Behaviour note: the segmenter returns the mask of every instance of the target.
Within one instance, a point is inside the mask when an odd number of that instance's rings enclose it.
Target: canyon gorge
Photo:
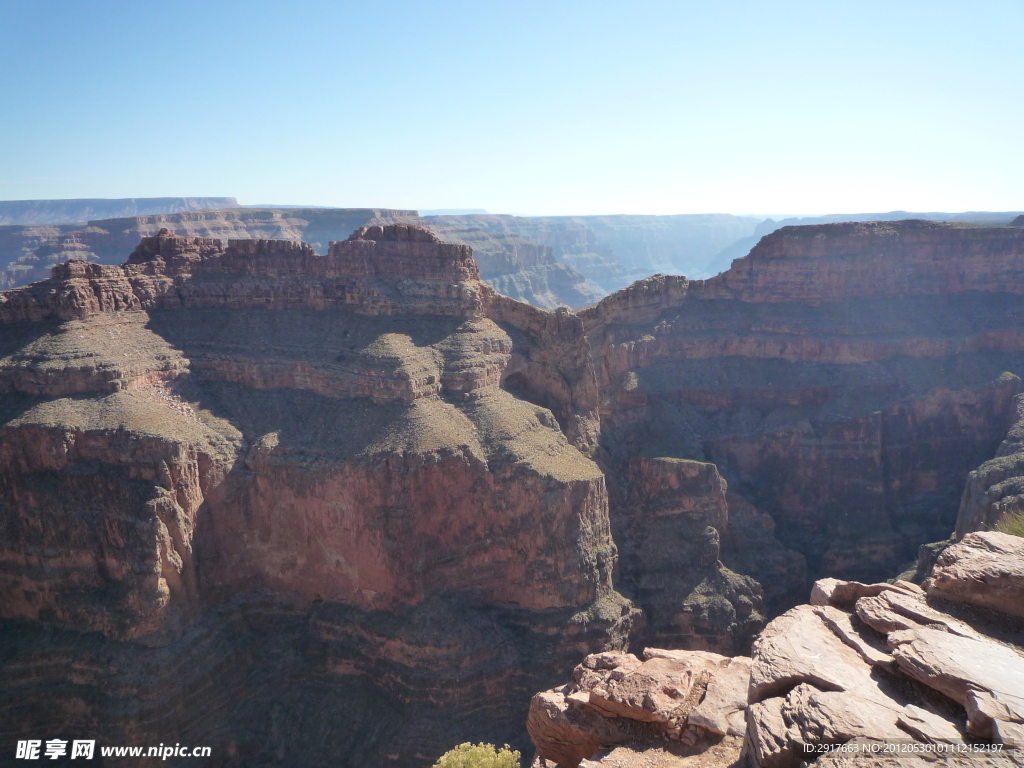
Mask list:
[[[982,532],[1024,504],[1024,227],[908,220],[786,226],[766,234],[724,273],[703,279],[655,273],[601,297],[666,254],[654,235],[645,261],[620,242],[632,217],[421,216],[401,209],[222,209],[65,224],[0,226],[0,246],[22,250],[0,307],[0,743],[46,734],[116,744],[209,743],[218,766],[427,766],[462,740],[509,743],[553,767],[587,765],[601,749],[643,736],[701,749],[712,765],[796,766],[798,745],[887,736],[1018,734],[1024,715],[1016,693],[962,682],[931,695],[919,656],[943,652],[941,641],[983,644],[1018,675],[1022,586],[1009,577],[987,590],[962,574],[993,553],[1024,575],[1018,538]],[[866,728],[828,731],[820,712],[845,712],[850,690],[884,712]],[[752,233],[755,223],[713,219],[703,258]],[[981,629],[936,598],[1014,617]],[[796,667],[803,650],[838,658],[835,680]],[[913,697],[872,682],[877,668],[915,680]],[[940,541],[917,581],[894,580]]]

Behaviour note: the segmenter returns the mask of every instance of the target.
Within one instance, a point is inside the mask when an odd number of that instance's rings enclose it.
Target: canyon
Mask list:
[[[141,238],[165,229],[177,235],[233,239],[276,239],[307,243],[317,252],[325,255],[330,241],[345,239],[358,226],[406,223],[427,226],[448,240],[472,246],[483,279],[504,294],[549,310],[564,305],[578,308],[595,302],[605,294],[570,266],[557,261],[551,248],[514,234],[486,231],[471,224],[457,229],[440,219],[424,219],[414,210],[380,209],[339,209],[317,208],[256,209],[233,206],[206,210],[185,210],[89,221],[85,224],[44,222],[0,227],[0,287],[14,287],[45,279],[55,265],[70,259],[117,265]],[[39,219],[61,218],[64,207],[53,211],[36,212]]]
[[[761,653],[785,622],[845,622],[802,609],[811,581],[881,582],[905,570],[923,544],[970,536],[1018,503],[1024,351],[1024,228],[911,221],[828,224],[779,228],[716,278],[652,275],[597,301],[537,233],[384,209],[230,210],[157,215],[61,234],[50,278],[0,292],[0,702],[2,743],[41,733],[119,743],[181,742],[214,746],[215,765],[429,765],[456,742],[483,740],[523,747],[531,696],[554,688],[578,664],[576,688],[545,699],[545,717],[557,718],[581,691],[609,691],[609,674],[667,674],[703,682],[675,690],[689,717],[653,718],[695,745],[710,732],[741,749],[751,718],[743,681],[778,654]],[[532,306],[504,293],[513,294],[576,291],[582,310]],[[961,599],[951,555],[941,554],[934,589]],[[814,708],[771,683],[750,704]],[[586,747],[562,765],[619,738],[605,711]],[[854,613],[872,591],[818,605]],[[923,602],[921,587],[893,588]]]

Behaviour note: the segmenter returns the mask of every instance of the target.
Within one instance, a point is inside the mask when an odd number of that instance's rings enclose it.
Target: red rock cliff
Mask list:
[[[623,647],[638,612],[611,588],[615,560],[603,473],[580,449],[596,442],[596,379],[581,325],[576,317],[516,304],[482,284],[469,246],[445,243],[423,228],[392,225],[361,229],[320,256],[304,243],[275,240],[219,240],[163,234],[145,238],[123,266],[67,262],[47,281],[0,294],[0,527],[0,620],[17,629],[16,656],[75,660],[73,633],[91,631],[109,664],[82,679],[95,704],[79,707],[59,694],[46,711],[29,707],[8,718],[7,734],[49,727],[68,734],[99,726],[105,739],[155,741],[190,735],[207,719],[210,738],[245,762],[266,753],[266,730],[252,724],[276,711],[268,697],[312,678],[331,692],[339,716],[366,704],[387,724],[356,748],[357,764],[375,764],[391,753],[412,765],[429,761],[488,720],[516,734],[522,726],[507,710],[524,706],[538,679],[552,674],[582,648]],[[248,670],[203,693],[192,711],[179,711],[186,692],[173,683],[160,696],[176,714],[157,718],[150,709],[111,712],[166,685],[162,664]],[[311,689],[292,729],[310,728],[321,705]],[[33,691],[64,679],[57,661],[32,680]],[[250,720],[228,700],[262,701]],[[302,649],[289,661],[269,662],[281,645]],[[149,657],[122,646],[125,640],[154,646]],[[485,697],[503,687],[508,702],[494,708]],[[31,637],[43,624],[52,632],[41,647]],[[408,707],[408,718],[387,720],[394,707]],[[508,371],[530,400],[515,396]]]
[[[962,226],[920,221],[854,223],[784,228],[766,237],[726,273],[703,282],[651,277],[581,312],[593,352],[602,398],[602,447],[618,477],[637,453],[715,462],[733,490],[775,519],[782,542],[805,554],[813,574],[881,579],[912,558],[919,543],[949,537],[966,474],[992,455],[1010,424],[1013,397],[1024,373],[1024,332],[1018,307],[1024,287],[1024,235],[1019,228]],[[767,572],[750,574],[772,582]]]

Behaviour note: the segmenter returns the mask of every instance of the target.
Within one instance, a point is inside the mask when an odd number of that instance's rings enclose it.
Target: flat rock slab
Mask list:
[[[841,639],[818,614],[820,607],[805,605],[792,609],[771,622],[754,644],[749,702],[757,702],[791,689],[801,683],[808,683],[823,691],[854,691],[862,698],[890,708],[894,702],[880,687],[878,680],[872,675],[873,667],[860,653]]]
[[[823,606],[828,605],[842,608],[852,606],[859,598],[876,596],[882,593],[891,591],[914,595],[924,593],[922,588],[910,582],[899,580],[893,584],[885,583],[869,584],[853,581],[845,581],[833,578],[826,578],[817,580],[813,586],[809,601],[811,605]]]
[[[855,605],[857,616],[866,624],[882,634],[887,634],[891,632],[930,626],[961,636],[982,640],[986,640],[985,636],[963,622],[928,605],[924,598],[924,594],[914,595],[890,591],[858,599]]]
[[[968,730],[973,735],[984,738],[991,737],[993,719],[1014,723],[1024,723],[1024,656],[1011,648],[992,641],[963,637],[933,628],[919,628],[894,632],[889,635],[888,642],[893,648],[893,657],[903,673],[937,690],[965,706],[968,714]]]
[[[989,608],[1013,616],[1024,617],[1024,538],[992,531],[968,533],[960,542],[947,548],[941,555],[924,585],[929,595]]]

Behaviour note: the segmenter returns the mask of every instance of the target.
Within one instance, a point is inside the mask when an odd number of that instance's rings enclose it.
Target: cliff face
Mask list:
[[[1024,397],[1018,395],[1014,401],[1016,419],[993,458],[985,462],[969,475],[961,500],[956,523],[955,537],[959,539],[971,532],[991,529],[1005,515],[1017,515],[1024,511]]]
[[[357,227],[405,222],[429,227],[445,240],[474,247],[484,280],[506,295],[550,310],[562,305],[577,307],[595,302],[604,294],[569,265],[557,262],[549,247],[516,235],[483,231],[475,227],[459,228],[420,218],[416,211],[383,209],[248,209],[210,205],[211,210],[195,211],[185,207],[180,213],[161,213],[158,209],[145,215],[133,215],[129,206],[118,218],[90,220],[87,225],[0,226],[0,266],[7,264],[0,276],[0,287],[13,287],[48,278],[51,267],[69,259],[118,265],[142,237],[152,236],[162,229],[181,236],[220,239],[263,239],[305,242],[317,253],[326,254],[331,241],[342,240]]]
[[[197,198],[150,198],[104,199],[34,200],[0,201],[0,225],[28,225],[67,224],[103,218],[138,216],[208,209],[239,208],[236,198],[228,197],[201,197]]]
[[[120,267],[69,261],[44,282],[0,294],[0,508],[4,533],[0,588],[5,655],[21,672],[3,675],[4,737],[47,729],[115,742],[186,740],[214,744],[220,761],[253,764],[282,749],[321,752],[324,764],[427,764],[461,738],[522,739],[518,717],[530,693],[582,651],[625,646],[638,611],[611,589],[615,559],[603,473],[578,448],[596,443],[596,380],[580,321],[566,312],[550,313],[506,299],[481,282],[471,249],[412,225],[365,226],[319,255],[308,245],[286,240],[221,240],[160,234],[145,238]],[[48,696],[46,706],[15,704],[22,693],[62,686],[69,668],[84,665],[77,687]],[[330,725],[334,717],[372,722],[369,731]],[[515,384],[556,411],[512,395]],[[486,699],[500,686],[505,699],[495,706]],[[194,669],[179,680],[169,669]]]
[[[910,221],[785,228],[769,236],[725,274],[702,282],[656,276],[617,293],[580,312],[592,346],[602,395],[602,448],[611,476],[626,477],[632,457],[638,454],[714,462],[732,490],[774,519],[781,542],[805,555],[811,574],[873,579],[890,575],[924,543],[949,537],[967,473],[992,456],[1008,427],[1024,364],[1018,295],[1024,290],[1024,237],[1019,229],[969,227]],[[755,569],[746,572],[763,582],[778,581]],[[792,581],[788,592],[797,596],[802,588]]]

